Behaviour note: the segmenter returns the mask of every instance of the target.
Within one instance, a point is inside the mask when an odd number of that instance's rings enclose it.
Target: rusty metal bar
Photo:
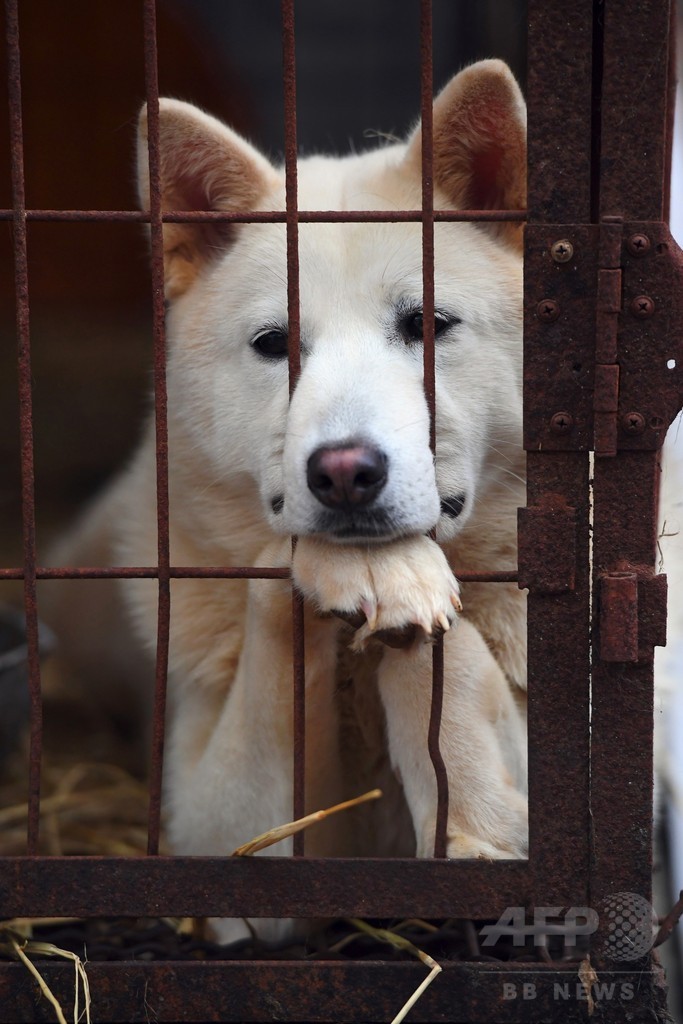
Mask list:
[[[556,499],[551,499],[546,507],[534,507],[530,505],[518,509],[518,558],[519,564],[518,585],[540,593],[561,593],[574,590],[576,581],[577,545],[577,523],[576,508],[560,505]],[[543,558],[539,558],[539,548],[543,545]]]
[[[284,217],[286,225],[287,245],[287,285],[289,337],[288,348],[290,379],[290,396],[296,385],[300,372],[300,310],[299,277],[298,226],[299,221],[298,196],[296,86],[296,60],[294,10],[294,0],[281,0],[283,81],[284,89],[285,167],[285,190],[286,208]],[[272,215],[268,214],[268,222],[273,222]]]
[[[436,450],[436,382],[434,316],[434,193],[433,170],[433,24],[431,0],[421,0],[420,7],[421,140],[422,211],[422,300],[424,389],[430,417],[430,445],[433,455]],[[447,848],[448,792],[448,777],[439,742],[443,702],[444,674],[443,641],[439,640],[432,650],[432,696],[428,734],[428,748],[436,778],[437,798],[434,857],[445,857]]]
[[[606,604],[611,595],[602,591],[602,579],[618,572],[628,573],[638,566],[648,569],[655,565],[655,500],[660,474],[656,452],[620,452],[616,459],[596,460],[594,484],[594,576],[601,595],[599,624],[600,654],[593,667],[592,710],[591,781],[592,854],[591,907],[613,892],[634,892],[651,902],[653,783],[652,751],[653,733],[653,651],[638,649],[638,623],[633,621],[638,599],[627,574],[618,587],[627,599],[621,615],[618,606]]]
[[[139,567],[80,567],[76,568],[44,567],[36,567],[36,579],[105,579],[118,578],[125,579],[156,578],[158,574],[158,566]],[[168,571],[171,579],[200,578],[254,579],[289,578],[291,573],[289,568],[279,567],[251,567],[187,566],[177,567],[171,566]],[[513,583],[518,581],[518,572],[511,570],[496,572],[473,572],[463,571],[458,573],[459,581],[465,583]],[[25,569],[19,568],[0,569],[0,580],[23,580]]]
[[[168,211],[163,213],[161,218],[164,223],[201,223],[205,222],[252,223],[287,223],[287,213],[280,211],[260,211],[240,212],[217,211]],[[298,223],[407,222],[422,222],[422,211],[357,211],[313,211],[299,210],[297,217]],[[131,222],[150,223],[150,214],[144,211],[55,210],[25,210],[26,221],[67,222]],[[527,218],[526,211],[456,210],[434,210],[434,221],[447,222],[524,222]],[[2,209],[0,213],[0,221],[11,221],[14,215],[12,210]]]
[[[680,5],[677,0],[673,0],[670,5],[669,47],[667,79],[664,167],[665,171],[662,218],[668,225],[670,218],[671,194],[671,171],[673,150],[675,115],[676,110],[678,67],[677,63],[678,53],[678,22]]]
[[[432,656],[432,696],[428,732],[428,749],[436,777],[437,793],[437,805],[435,827],[434,857],[444,859],[447,855],[447,834],[449,795],[449,787],[447,771],[440,746],[440,736],[443,705],[444,679],[444,653],[443,638],[433,645]]]
[[[420,0],[420,58],[421,80],[421,149],[422,225],[422,291],[424,391],[430,415],[430,445],[433,455],[436,449],[436,404],[435,381],[434,306],[434,193],[433,170],[433,104],[432,5],[431,0]]]
[[[528,0],[529,218],[525,241],[524,342],[525,446],[527,450],[527,505],[539,515],[526,515],[529,529],[560,514],[555,532],[537,539],[534,562],[524,565],[524,580],[531,583],[527,602],[530,862],[534,869],[534,905],[561,905],[560,891],[571,893],[567,905],[587,905],[589,859],[588,810],[590,738],[589,555],[589,455],[592,419],[591,393],[595,315],[596,257],[588,224],[591,213],[593,0],[580,0],[569,9],[561,0]],[[550,257],[554,242],[570,239],[575,254],[569,262],[559,263]],[[566,544],[570,527],[575,563],[553,557],[556,545]],[[558,565],[562,587],[544,578],[546,560]],[[544,300],[551,298],[558,305],[558,318],[544,321]],[[570,450],[580,441],[585,451]]]
[[[527,90],[530,154],[528,166],[529,201],[529,219],[537,222],[564,223],[584,223],[590,220],[591,176],[592,64],[593,0],[575,0],[571,7],[559,0],[528,0],[528,67]]]
[[[30,729],[28,799],[27,852],[32,856],[38,854],[40,807],[40,785],[42,750],[42,704],[36,588],[36,556],[35,493],[30,322],[22,108],[18,7],[17,0],[6,0],[6,22],[11,159],[13,247],[18,362],[22,504],[24,605],[28,654],[28,679],[30,702]]]
[[[288,330],[289,391],[291,397],[299,377],[301,368],[300,335],[300,307],[298,226],[299,220],[298,199],[296,83],[295,0],[281,0],[283,85],[284,91],[285,171]],[[293,820],[305,815],[305,742],[306,715],[305,700],[305,645],[303,597],[293,589],[292,596],[293,731]],[[304,856],[305,834],[302,830],[293,837],[293,854],[298,857]]]
[[[154,380],[156,447],[158,553],[158,617],[156,663],[149,786],[148,855],[158,854],[160,831],[162,782],[169,644],[170,640],[170,574],[168,451],[168,423],[166,377],[166,355],[162,207],[159,141],[159,102],[156,31],[156,0],[144,0],[144,56],[149,142],[151,264],[154,356]]]
[[[589,489],[589,461],[586,453],[558,452],[529,462],[528,505],[539,508],[551,493],[558,502],[575,510],[575,559],[574,586],[556,593],[531,586],[527,603],[528,661],[529,801],[530,862],[533,866],[535,905],[590,905],[579,901],[587,899],[589,810],[588,803],[590,741],[589,722],[590,655],[588,629],[589,618],[588,521]],[[538,537],[537,557],[542,566],[547,551],[563,541],[552,534]],[[556,899],[562,889],[571,893],[568,902]]]
[[[150,963],[144,962],[113,963],[89,962],[87,968],[99,1024],[113,1024],[125,1020],[131,1024],[197,1022],[315,1021],[354,1024],[391,1020],[426,976],[425,968],[417,963],[291,961],[252,963],[236,960],[228,962]],[[482,1021],[511,1022],[523,1020],[529,1024],[566,1024],[582,1019],[587,1002],[576,1007],[577,963],[525,964],[446,962],[443,971],[410,1011],[409,1020],[416,1024],[437,1021],[447,1024],[478,1024]],[[617,996],[599,1001],[600,1020],[606,1024],[623,1024],[625,1009],[620,993],[634,993],[664,1014],[665,1002],[661,974],[643,976],[633,969],[606,972],[600,974],[601,987]],[[36,1005],[36,983],[21,964],[9,964],[4,988],[10,1008],[5,1024],[53,1020]],[[49,961],[40,965],[41,974],[65,1007],[73,1001],[73,969]],[[666,1016],[651,1016],[652,1022],[666,1020]]]
[[[604,6],[603,56],[600,99],[602,118],[598,206],[601,215],[645,223],[634,230],[642,236],[640,250],[634,244],[633,227],[626,229],[618,262],[623,271],[623,306],[618,325],[615,362],[619,365],[620,450],[616,458],[596,460],[593,490],[594,499],[593,566],[596,593],[595,628],[601,643],[592,674],[591,815],[591,907],[615,891],[634,892],[651,902],[653,783],[653,643],[640,643],[640,598],[645,594],[628,574],[652,574],[656,555],[656,496],[660,475],[657,448],[668,421],[665,415],[653,416],[660,402],[656,390],[667,390],[665,359],[657,358],[667,331],[675,331],[673,314],[680,299],[672,287],[672,250],[665,240],[652,254],[664,256],[653,263],[648,252],[660,225],[649,231],[647,221],[660,221],[666,205],[667,103],[669,96],[670,2],[607,0]],[[656,287],[656,315],[641,321],[634,316],[631,304],[642,291],[643,275]],[[632,420],[638,429],[638,408],[649,414],[631,442],[625,432]],[[650,450],[624,450],[628,446],[641,444]]]
[[[220,962],[154,963],[136,961],[124,963],[88,962],[87,969],[99,1024],[116,1024],[124,1020],[133,1024],[195,1022],[315,1021],[354,1024],[391,1020],[426,976],[425,967],[417,962],[386,963],[370,961],[248,962],[237,960]],[[410,1011],[409,1021],[477,1024],[483,1021],[535,1024],[567,1024],[585,1019],[588,1004],[584,994],[577,1007],[577,962],[533,964],[445,962],[443,971]],[[614,997],[595,1000],[602,1024],[623,1024],[630,1007],[635,1011],[633,992],[638,994],[638,1006],[652,1007],[651,1022],[667,1020],[663,972],[639,972],[628,964],[623,971],[600,971],[600,988]],[[44,1002],[36,1004],[37,986],[22,964],[8,964],[0,984],[6,1024],[54,1020]],[[42,961],[39,971],[64,1007],[73,1003],[73,970],[71,966]]]
[[[524,905],[534,887],[530,865],[523,861],[462,861],[456,865],[446,859],[380,858],[198,857],[118,857],[74,856],[44,858],[0,857],[0,906],[5,917],[46,916],[213,916],[293,917],[400,916],[497,918],[507,906]],[[572,885],[566,884],[558,893],[558,902],[571,906]]]
[[[37,568],[36,579],[136,579],[157,578],[159,574],[158,566],[152,567],[105,567],[57,568],[53,567]],[[218,579],[222,578],[249,579],[274,578],[289,578],[290,572],[289,568],[252,567],[186,567],[169,567],[168,573],[171,579],[203,578]],[[22,579],[24,574],[23,569],[1,569],[0,579]]]
[[[664,214],[668,148],[666,128],[668,124],[670,29],[671,25],[670,0],[607,0],[604,4],[604,52],[601,85],[601,134],[599,202],[601,216],[615,215],[624,219],[661,220]]]

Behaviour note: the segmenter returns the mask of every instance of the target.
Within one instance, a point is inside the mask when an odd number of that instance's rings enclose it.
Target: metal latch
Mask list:
[[[616,663],[635,662],[650,655],[653,646],[666,646],[666,614],[667,580],[665,574],[656,575],[649,570],[642,571],[628,570],[603,573],[600,577],[599,653],[602,661]]]

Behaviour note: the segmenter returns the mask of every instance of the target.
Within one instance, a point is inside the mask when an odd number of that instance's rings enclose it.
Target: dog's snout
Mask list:
[[[381,450],[367,444],[355,444],[336,447],[320,447],[310,456],[307,466],[307,481],[309,489],[321,503],[330,508],[347,510],[372,503],[387,482],[387,457]]]

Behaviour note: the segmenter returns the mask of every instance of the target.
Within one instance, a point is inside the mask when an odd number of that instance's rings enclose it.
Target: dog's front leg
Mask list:
[[[431,704],[432,647],[423,640],[445,632],[445,664],[441,748],[448,775],[450,792],[447,848],[449,856],[523,857],[527,840],[526,800],[521,791],[525,784],[525,740],[523,724],[506,679],[476,627],[464,620],[450,630],[459,603],[457,583],[441,548],[426,536],[413,536],[382,545],[340,546],[310,537],[299,540],[292,569],[296,583],[320,611],[341,613],[358,627],[352,644],[357,650],[377,638],[388,643],[379,668],[379,691],[385,708],[390,756],[401,778],[414,825],[420,856],[433,854],[437,803],[435,775],[428,751],[427,738]],[[409,640],[408,650],[394,649]]]
[[[175,852],[228,855],[237,847],[273,827],[293,819],[293,723],[292,614],[291,586],[287,580],[255,580],[249,581],[243,643],[235,675],[220,702],[207,703],[207,694],[183,688],[174,711],[169,751],[170,834]],[[340,778],[334,684],[338,623],[313,617],[306,627],[305,670],[306,700],[306,811],[312,811],[338,802]],[[315,855],[338,853],[335,821],[331,820],[309,830],[306,836],[306,852]],[[254,919],[252,925],[261,937],[274,940],[292,933],[292,922]],[[212,922],[221,941],[230,941],[248,933],[240,921],[221,920]],[[289,559],[290,541],[264,551],[256,561],[262,565],[281,565]],[[267,855],[286,855],[292,853],[292,840],[286,840],[263,852]]]
[[[526,781],[525,739],[523,722],[506,680],[480,634],[472,624],[463,619],[444,639],[444,673],[440,747],[448,778],[447,856],[498,858],[526,856],[527,845],[527,803],[522,791]],[[379,687],[386,714],[391,761],[401,778],[413,821],[420,856],[433,856],[437,802],[436,777],[427,746],[432,692],[432,649],[423,643],[406,652],[387,649],[379,668]]]

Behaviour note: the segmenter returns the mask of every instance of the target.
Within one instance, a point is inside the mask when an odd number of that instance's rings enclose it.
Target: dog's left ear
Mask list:
[[[434,184],[444,197],[435,196],[435,204],[460,209],[511,210],[524,209],[526,204],[526,106],[520,89],[506,63],[498,60],[486,60],[474,64],[457,74],[435,99],[433,113]],[[521,245],[521,229],[517,223],[489,224],[488,230],[512,244]],[[409,142],[406,158],[413,174],[419,174],[421,162],[421,131],[419,126]]]

